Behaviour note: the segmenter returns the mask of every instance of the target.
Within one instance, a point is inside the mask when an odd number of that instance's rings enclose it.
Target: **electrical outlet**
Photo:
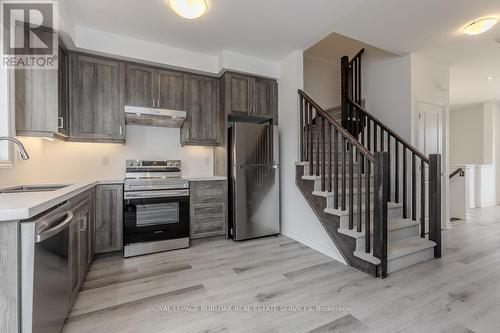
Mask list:
[[[108,166],[109,164],[109,155],[104,155],[106,156],[102,156],[101,163],[102,166]]]

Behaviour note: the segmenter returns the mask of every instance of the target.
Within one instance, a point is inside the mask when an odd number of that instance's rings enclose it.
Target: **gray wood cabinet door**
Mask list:
[[[79,54],[72,54],[71,59],[72,81],[72,96],[71,115],[70,140],[75,141],[112,142],[124,142],[125,138],[124,89],[125,75],[125,64],[119,61]]]
[[[126,100],[125,104],[129,106],[142,107],[155,107],[158,96],[159,82],[156,80],[157,76],[154,69],[150,67],[132,64],[127,64],[126,69]]]
[[[180,72],[167,70],[157,70],[157,81],[159,85],[158,92],[158,103],[156,107],[167,109],[176,110],[185,110],[185,74]]]
[[[59,48],[58,61],[58,133],[66,138],[69,134],[69,56],[66,50],[60,44]]]
[[[80,268],[81,264],[80,259],[80,224],[76,214],[75,217],[72,221],[69,226],[69,267],[70,283],[69,287],[70,293],[70,305],[72,305],[76,299],[78,293],[81,286],[80,279]]]
[[[13,76],[14,82],[15,106],[15,117],[16,135],[21,136],[48,137],[53,137],[57,131],[58,89],[58,69],[16,69]],[[37,30],[37,35],[42,41],[47,41],[54,38],[54,33],[41,28]]]
[[[224,76],[224,91],[225,107],[226,113],[235,113],[248,114],[251,112],[252,98],[251,86],[252,84],[251,79],[249,76],[233,73],[226,73]]]
[[[96,214],[94,240],[95,253],[98,254],[119,251],[123,250],[123,185],[98,185],[96,193]]]
[[[197,145],[204,146],[211,145],[213,146],[221,144],[222,126],[222,113],[220,103],[220,87],[218,79],[193,75],[186,76],[186,106],[188,115],[186,120],[181,127],[181,143],[184,145]]]
[[[273,109],[277,107],[277,85],[276,81],[268,79],[262,78],[254,78],[253,83],[252,92],[253,90],[253,101],[254,105],[252,108],[252,114],[259,116],[267,117],[272,118],[275,116],[275,110]]]
[[[203,181],[199,182],[190,182],[190,238],[195,239],[218,236],[227,236],[227,220],[228,216],[227,195],[227,181]]]

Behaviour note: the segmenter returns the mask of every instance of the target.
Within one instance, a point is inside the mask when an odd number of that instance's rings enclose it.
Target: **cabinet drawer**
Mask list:
[[[214,236],[225,235],[225,225],[226,221],[225,214],[225,203],[212,203],[208,204],[197,204],[192,207],[191,225],[191,239]]]
[[[210,181],[206,182],[193,182],[191,194],[194,200],[194,203],[215,202],[222,202],[226,200],[224,200],[225,192],[225,182],[220,181],[214,182],[216,181]]]
[[[215,204],[211,203],[212,204],[198,204],[194,206],[194,214],[193,214],[195,218],[202,218],[206,216],[224,216],[224,204],[222,203]]]

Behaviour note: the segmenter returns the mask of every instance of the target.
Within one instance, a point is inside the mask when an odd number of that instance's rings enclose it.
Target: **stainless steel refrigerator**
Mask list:
[[[230,196],[229,209],[229,236],[236,241],[278,234],[280,233],[280,222],[279,143],[278,126],[247,123],[232,123],[229,129],[228,141],[229,147],[229,192]]]

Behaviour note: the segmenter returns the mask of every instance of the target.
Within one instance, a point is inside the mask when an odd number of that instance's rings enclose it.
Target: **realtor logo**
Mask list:
[[[57,33],[57,2],[53,1],[32,1],[10,0],[0,0],[1,8],[1,20],[2,52],[1,67],[18,68],[57,69],[58,40]]]

